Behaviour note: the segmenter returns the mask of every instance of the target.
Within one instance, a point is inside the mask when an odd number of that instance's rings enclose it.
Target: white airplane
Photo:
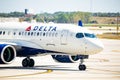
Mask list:
[[[72,63],[77,61],[80,60],[79,69],[80,70],[86,70],[86,65],[83,64],[83,61],[86,57],[87,59],[89,55],[95,54],[102,51],[104,47],[100,40],[90,31],[82,27],[76,25],[70,24],[64,24],[46,23],[36,23],[18,22],[2,22],[4,23],[0,23],[0,64],[6,64],[10,63],[17,57],[26,57],[22,62],[22,66],[25,67],[34,67],[35,62],[34,61],[31,57],[30,59],[31,56],[44,55],[51,55],[53,59],[54,59],[59,62],[68,63]]]

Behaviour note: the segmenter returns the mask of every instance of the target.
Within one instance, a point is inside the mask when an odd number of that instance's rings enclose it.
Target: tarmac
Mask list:
[[[120,80],[120,40],[102,39],[101,40],[105,47],[103,51],[98,54],[92,55],[90,55],[89,59],[86,59],[84,63],[87,67],[87,70],[85,71],[79,71],[78,68],[79,62],[77,63],[58,63],[54,61],[50,55],[44,56],[33,57],[36,63],[34,68],[23,68],[21,65],[21,63],[24,58],[16,58],[14,62],[12,64],[6,65],[0,65],[0,80]]]

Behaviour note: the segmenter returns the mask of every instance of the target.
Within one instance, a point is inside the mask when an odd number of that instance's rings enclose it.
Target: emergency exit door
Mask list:
[[[69,31],[67,30],[62,30],[61,35],[61,43],[62,45],[66,45],[67,44],[68,34]]]

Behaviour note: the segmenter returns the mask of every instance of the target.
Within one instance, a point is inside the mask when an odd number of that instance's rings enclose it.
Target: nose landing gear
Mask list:
[[[86,65],[83,64],[84,60],[84,59],[88,59],[89,56],[87,55],[80,55],[78,56],[80,60],[80,65],[79,63],[78,69],[81,71],[85,71],[86,69]]]
[[[80,71],[85,71],[86,69],[86,65],[83,64],[84,60],[85,59],[80,59],[80,63],[78,67]]]

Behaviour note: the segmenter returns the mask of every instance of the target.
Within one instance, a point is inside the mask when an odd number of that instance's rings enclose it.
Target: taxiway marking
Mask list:
[[[44,74],[53,72],[53,70],[49,69],[44,72],[40,72],[28,74],[21,74],[17,75],[5,76],[0,76],[0,80],[2,78],[6,78],[19,77],[28,76],[35,75]]]

